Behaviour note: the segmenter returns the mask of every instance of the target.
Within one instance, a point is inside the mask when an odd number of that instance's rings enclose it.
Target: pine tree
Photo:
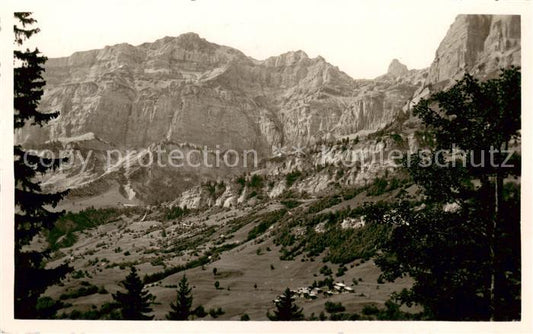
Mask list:
[[[188,280],[184,274],[181,280],[180,280],[177,292],[176,302],[171,304],[171,311],[167,314],[166,318],[169,320],[187,320],[191,314],[191,310],[193,298],[191,292],[192,289],[189,287]]]
[[[293,294],[288,287],[282,296],[279,297],[279,300],[276,304],[276,310],[274,310],[274,315],[267,312],[267,316],[270,320],[275,321],[286,321],[303,320],[304,317],[302,312],[302,308],[299,308],[294,302]]]
[[[54,223],[63,213],[47,210],[45,206],[55,207],[60,200],[65,196],[67,192],[49,193],[43,193],[37,178],[41,175],[60,166],[61,159],[49,159],[27,152],[19,145],[14,145],[15,196],[15,265],[14,312],[15,318],[36,318],[39,314],[36,308],[38,298],[45,291],[48,286],[58,283],[66,274],[72,270],[68,265],[63,265],[50,269],[45,269],[43,264],[50,254],[50,250],[38,251],[23,251],[23,247],[29,244],[36,235],[52,228]],[[14,130],[20,129],[25,126],[42,125],[58,116],[60,112],[46,113],[37,110],[43,92],[45,81],[42,76],[44,70],[43,66],[47,59],[36,49],[32,51],[28,50],[14,50]],[[31,28],[37,21],[31,17],[31,13],[27,12],[14,13],[15,18],[21,26],[14,25],[15,45],[20,46],[33,35],[39,32],[39,28]]]
[[[129,320],[152,320],[154,316],[145,315],[153,310],[149,307],[154,298],[148,291],[144,290],[144,285],[138,275],[136,268],[132,265],[130,272],[120,284],[126,289],[126,294],[117,290],[117,293],[112,295],[114,300],[120,305],[122,319]]]

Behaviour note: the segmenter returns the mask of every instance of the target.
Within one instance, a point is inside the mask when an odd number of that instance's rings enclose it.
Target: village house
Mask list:
[[[294,296],[297,296],[301,298],[312,299],[316,299],[321,294],[326,296],[330,296],[334,294],[349,293],[353,293],[354,289],[341,282],[335,282],[333,285],[333,289],[325,291],[322,288],[310,286],[311,287],[301,287],[297,289],[290,289]],[[273,301],[276,303],[279,301],[280,295]]]

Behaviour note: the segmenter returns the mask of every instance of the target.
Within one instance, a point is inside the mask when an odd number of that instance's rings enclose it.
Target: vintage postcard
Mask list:
[[[248,333],[484,332],[524,333],[533,331],[531,312],[531,188],[531,131],[522,131],[531,126],[531,53],[533,4],[529,1],[249,1],[227,0],[127,1],[60,1],[9,1],[0,5],[2,115],[1,119],[2,311],[1,333],[185,332]]]

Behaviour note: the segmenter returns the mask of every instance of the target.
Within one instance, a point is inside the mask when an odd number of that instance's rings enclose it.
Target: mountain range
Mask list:
[[[48,59],[45,77],[47,83],[40,108],[44,110],[60,110],[60,117],[42,128],[30,127],[16,133],[16,140],[24,145],[34,147],[73,148],[85,152],[92,151],[89,167],[82,171],[81,166],[49,176],[44,184],[49,188],[73,188],[72,198],[83,198],[106,195],[106,202],[141,203],[172,200],[181,205],[197,206],[236,203],[242,196],[226,186],[223,197],[205,201],[199,191],[206,182],[234,177],[253,170],[249,168],[167,168],[118,165],[111,169],[103,165],[105,152],[111,149],[149,151],[157,147],[189,149],[256,150],[261,160],[258,172],[268,175],[283,175],[315,165],[319,156],[310,153],[320,144],[327,143],[333,145],[344,138],[358,138],[359,147],[374,148],[380,141],[367,135],[388,127],[414,121],[409,109],[420,99],[449,86],[467,72],[481,78],[494,77],[501,68],[520,64],[520,16],[458,15],[436,51],[434,60],[428,68],[410,70],[396,59],[392,61],[386,73],[372,80],[354,79],[321,57],[311,58],[303,51],[293,51],[261,60],[254,59],[233,48],[212,43],[194,33],[162,38],[154,42],[138,45],[120,44],[96,50],[77,52],[68,57]],[[313,193],[325,189],[331,184],[332,178],[315,173],[299,186],[300,190]],[[305,160],[292,157],[273,159],[275,147],[305,147],[309,153]],[[340,181],[343,186],[369,180],[378,173],[379,169],[366,172],[354,169]],[[416,145],[415,130],[407,131],[400,125],[399,134],[409,140],[409,149]],[[281,193],[280,186],[274,183],[267,191],[271,197]]]

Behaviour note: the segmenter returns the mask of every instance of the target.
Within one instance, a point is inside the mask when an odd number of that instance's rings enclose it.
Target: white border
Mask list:
[[[18,3],[14,0],[1,4],[0,25],[0,113],[0,132],[2,136],[0,142],[0,210],[1,217],[2,248],[0,277],[1,281],[0,296],[0,332],[15,333],[54,333],[63,332],[76,333],[111,332],[150,333],[154,332],[163,333],[187,332],[196,333],[248,333],[252,331],[267,333],[362,333],[410,333],[414,332],[433,333],[470,333],[474,332],[491,333],[533,333],[532,310],[533,282],[532,257],[533,251],[531,243],[533,237],[532,206],[526,204],[532,202],[533,179],[529,173],[533,159],[532,106],[531,92],[533,92],[531,43],[533,39],[532,20],[533,3],[529,1],[471,1],[461,0],[445,1],[457,8],[458,13],[469,14],[520,14],[522,25],[522,76],[523,80],[522,95],[522,157],[523,161],[522,182],[522,321],[510,323],[440,322],[390,322],[378,321],[330,322],[296,322],[292,323],[219,321],[172,322],[160,321],[96,321],[43,320],[35,321],[13,320],[13,221],[14,185],[12,156],[13,152],[12,69],[12,29],[13,23],[12,12],[24,10],[31,11],[33,1]],[[405,6],[411,6],[415,12],[417,5],[425,1],[415,0],[404,0]],[[334,1],[335,6],[350,6],[350,1]],[[99,6],[105,11],[105,1],[91,1]],[[310,5],[309,1],[293,0],[302,2],[302,6]],[[153,1],[155,7],[159,1]],[[49,1],[51,7],[55,2]]]

